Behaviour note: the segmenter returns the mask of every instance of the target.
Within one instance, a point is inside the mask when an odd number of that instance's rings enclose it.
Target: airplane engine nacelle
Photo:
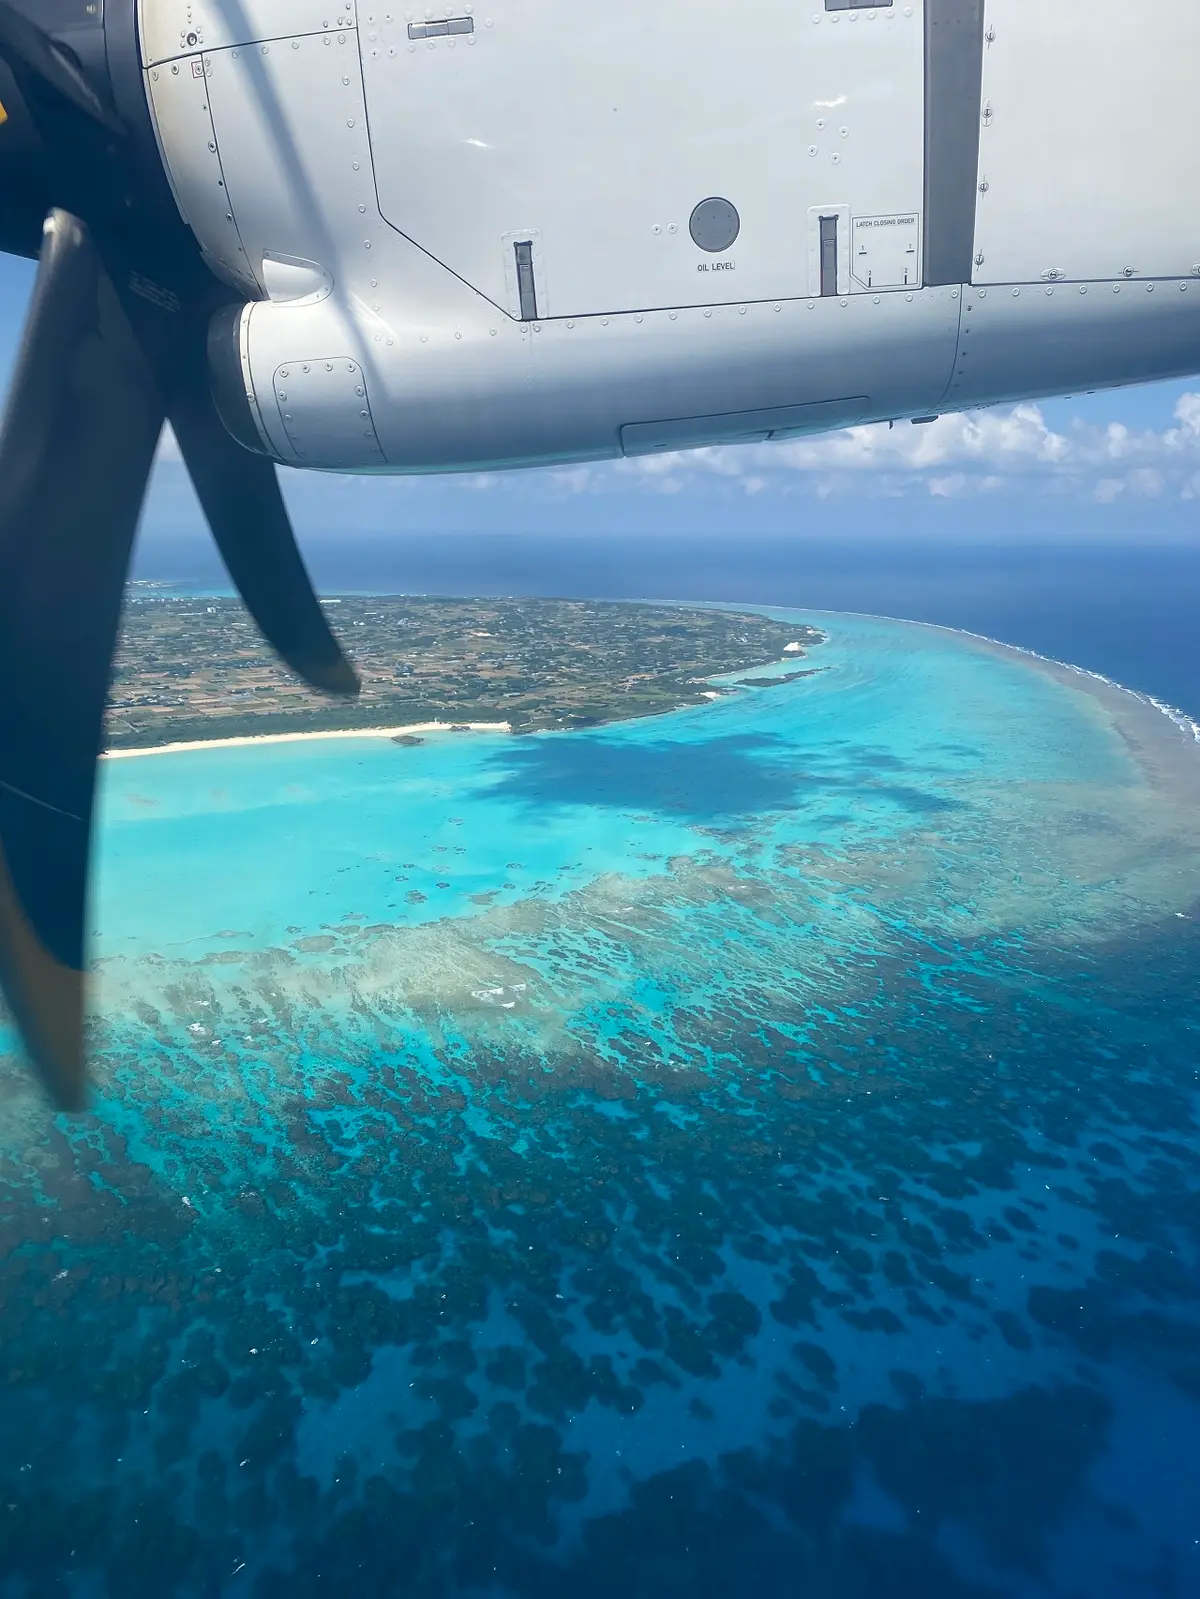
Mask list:
[[[523,0],[385,12],[335,0],[141,0],[141,44],[148,98],[177,202],[214,269],[247,295],[245,311],[213,332],[214,373],[233,431],[283,462],[337,470],[431,471],[604,458],[732,440],[783,438],[853,423],[1190,373],[1200,369],[1200,164],[1195,163],[1200,16],[1192,1],[1046,0],[764,0],[750,12],[721,0],[616,1],[590,8]]]

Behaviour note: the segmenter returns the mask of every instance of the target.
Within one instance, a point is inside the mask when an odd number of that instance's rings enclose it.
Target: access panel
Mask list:
[[[485,7],[454,4],[420,12],[359,10],[359,35],[374,163],[382,212],[392,225],[517,319],[551,318],[682,305],[804,296],[810,292],[810,214],[906,219],[920,212],[923,184],[923,6],[919,3],[828,11],[783,0],[736,8],[724,0],[609,0],[603,5],[563,5],[560,0],[497,0]],[[879,269],[888,289],[905,287],[905,267],[890,260]],[[852,279],[847,243],[838,275],[846,291],[867,286]]]
[[[989,0],[986,7],[974,280],[978,284],[1186,275],[1200,265],[1200,162],[1195,158],[1200,121],[1197,69],[1200,58],[1200,7],[1192,0],[1158,0],[1152,5],[1119,0]]]

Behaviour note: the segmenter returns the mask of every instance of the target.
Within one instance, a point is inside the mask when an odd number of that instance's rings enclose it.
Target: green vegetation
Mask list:
[[[349,704],[316,695],[278,664],[239,601],[231,598],[165,598],[148,585],[133,586],[111,692],[107,737],[109,748],[136,748],[177,741],[402,725],[427,721],[505,721],[517,732],[583,726],[650,715],[702,701],[713,677],[777,663],[785,654],[794,661],[821,636],[813,630],[734,610],[692,609],[661,605],[532,599],[451,599],[398,596],[347,596],[327,601],[331,622],[363,678],[363,695]]]

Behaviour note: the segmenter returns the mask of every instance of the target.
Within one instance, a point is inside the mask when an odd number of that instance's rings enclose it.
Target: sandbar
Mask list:
[[[507,722],[461,722],[430,721],[400,726],[380,728],[357,728],[265,734],[170,743],[140,748],[128,748],[106,751],[100,759],[108,760],[263,745],[336,739],[395,738],[420,734],[461,730],[476,732],[511,733],[511,724]]]

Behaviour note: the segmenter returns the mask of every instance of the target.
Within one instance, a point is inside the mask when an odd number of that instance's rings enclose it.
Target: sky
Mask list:
[[[701,534],[931,538],[986,541],[1075,540],[1200,544],[1200,383],[1199,379],[939,417],[933,424],[859,427],[816,438],[774,444],[723,446],[677,455],[560,469],[429,478],[366,479],[284,471],[285,492],[301,539],[425,532],[688,535]],[[161,453],[145,514],[142,545],[151,549],[198,537],[203,527],[185,473],[168,444]],[[33,278],[33,264],[0,256],[0,379],[6,386]]]

